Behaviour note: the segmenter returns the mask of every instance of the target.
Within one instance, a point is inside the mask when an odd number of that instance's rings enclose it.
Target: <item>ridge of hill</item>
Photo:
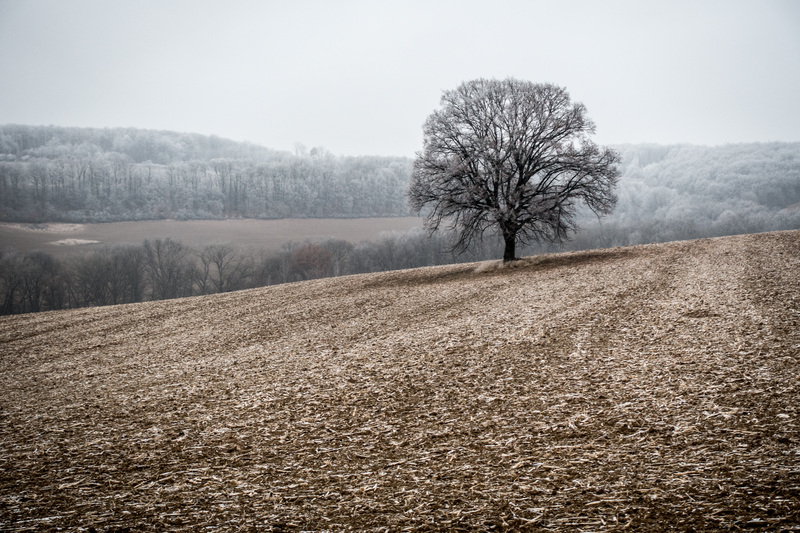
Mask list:
[[[196,530],[209,525],[225,531],[468,530],[719,531],[749,527],[789,530],[800,525],[800,323],[800,230],[537,256],[504,266],[492,262],[324,279],[219,295],[0,318],[0,461],[0,523],[5,531],[50,530]]]

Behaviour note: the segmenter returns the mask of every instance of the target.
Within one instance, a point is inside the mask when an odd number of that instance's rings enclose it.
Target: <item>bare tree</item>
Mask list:
[[[196,282],[201,293],[205,294],[213,290],[219,293],[238,290],[244,287],[252,276],[254,268],[252,259],[249,255],[237,252],[235,248],[228,244],[215,244],[205,246],[197,255],[201,263],[201,270]]]
[[[306,243],[305,245],[294,250],[291,257],[291,265],[292,271],[299,275],[302,279],[306,280],[315,279],[323,277],[330,266],[333,259],[332,252],[316,244],[310,243]]]
[[[127,290],[127,302],[138,302],[143,301],[145,288],[145,266],[146,260],[144,250],[142,246],[130,246],[122,248],[117,248],[115,252],[123,258],[123,269]]]
[[[212,255],[209,245],[198,251],[197,250],[193,252],[200,262],[200,266],[194,270],[194,284],[197,288],[197,293],[201,295],[210,294],[213,292],[212,287],[211,275],[212,259]]]
[[[191,293],[191,265],[188,259],[189,250],[180,242],[168,239],[155,239],[152,243],[146,239],[143,246],[144,254],[144,262],[150,276],[152,287],[153,300],[169,299],[187,295]]]
[[[289,281],[291,258],[291,251],[283,250],[277,252],[262,250],[259,251],[258,261],[254,268],[253,282],[254,286],[265,286],[285,283]]]
[[[340,276],[342,272],[348,257],[355,247],[352,244],[344,240],[338,239],[329,239],[320,245],[331,252],[333,264],[333,276]]]
[[[4,253],[0,250],[0,298],[2,298],[2,302],[0,302],[0,314],[4,315],[8,315],[21,312],[20,292],[23,282],[24,277],[23,273],[24,263],[23,255],[15,251],[7,251]]]
[[[463,252],[489,229],[500,232],[505,244],[504,261],[515,260],[516,242],[561,242],[577,229],[575,213],[582,203],[598,216],[611,213],[616,201],[614,191],[619,173],[616,166],[621,157],[611,149],[601,149],[589,139],[595,128],[582,103],[572,103],[566,90],[551,84],[536,84],[509,78],[501,81],[480,79],[463,83],[457,89],[443,93],[440,109],[430,115],[423,126],[424,144],[415,161],[408,193],[412,209],[426,214],[426,228],[432,232],[445,223],[459,235],[455,246]]]

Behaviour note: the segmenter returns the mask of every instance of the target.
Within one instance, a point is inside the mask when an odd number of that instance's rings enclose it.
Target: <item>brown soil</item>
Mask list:
[[[543,256],[500,267],[490,264],[452,266],[314,281],[206,297],[0,318],[0,530],[145,531],[419,531],[423,530],[656,531],[800,530],[800,274],[800,231],[796,231]]]

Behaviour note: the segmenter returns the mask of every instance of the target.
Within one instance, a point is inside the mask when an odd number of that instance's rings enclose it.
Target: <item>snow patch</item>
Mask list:
[[[65,239],[54,241],[48,244],[63,246],[70,246],[88,244],[98,244],[101,242],[96,240],[77,239],[71,238],[69,239]]]

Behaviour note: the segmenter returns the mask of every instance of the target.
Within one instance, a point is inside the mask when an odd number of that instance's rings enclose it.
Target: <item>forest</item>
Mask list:
[[[475,261],[491,258],[502,252],[499,241],[486,241],[480,246],[460,255],[450,251],[455,240],[446,234],[429,235],[419,230],[385,235],[377,242],[366,241],[355,245],[341,239],[330,239],[319,242],[287,242],[278,250],[248,249],[225,243],[217,243],[193,248],[173,239],[146,240],[142,245],[104,247],[88,253],[78,254],[63,259],[38,251],[25,254],[10,249],[0,253],[0,315],[139,302],[212,294],[318,278]]]
[[[614,147],[622,154],[621,175],[617,191],[618,202],[612,215],[600,220],[584,215],[581,228],[567,249],[585,249],[690,239],[800,228],[800,143],[751,143],[710,147],[687,145],[664,146],[658,145],[623,145]]]
[[[294,154],[276,151],[248,143],[240,143],[213,136],[124,128],[109,129],[42,127],[8,125],[0,127],[0,221],[29,222],[57,221],[72,222],[104,222],[167,219],[283,218],[337,218],[406,216],[405,192],[412,162],[408,158],[370,156],[354,157],[334,156],[322,148],[307,149],[298,144]]]
[[[162,219],[284,218],[352,218],[409,215],[405,194],[413,161],[409,158],[369,156],[357,157],[335,156],[319,147],[308,150],[298,145],[295,153],[279,152],[255,145],[202,135],[131,129],[93,129],[0,125],[0,222],[91,222]],[[385,234],[379,241],[355,243],[333,239],[316,242],[288,242],[279,250],[244,249],[232,243],[215,243],[193,248],[171,239],[147,241],[138,246],[110,247],[64,259],[57,259],[42,251],[25,254],[11,249],[0,250],[0,315],[201,295],[315,278],[500,258],[503,244],[497,235],[488,235],[472,249],[460,255],[452,251],[454,236],[446,231],[430,235],[420,229],[404,233]],[[687,145],[615,145],[622,157],[617,206],[612,215],[599,219],[584,213],[577,233],[565,243],[521,243],[520,255],[640,244],[800,228],[800,143],[753,143],[710,147]]]

